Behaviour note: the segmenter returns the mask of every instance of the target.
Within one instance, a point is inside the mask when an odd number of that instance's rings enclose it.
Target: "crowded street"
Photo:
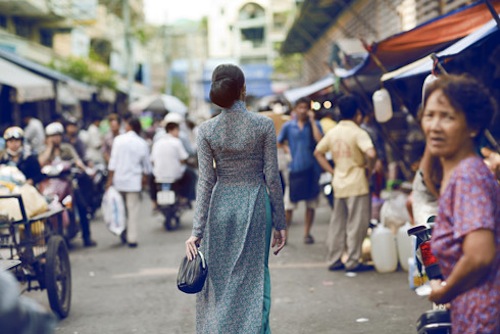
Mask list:
[[[185,0],[180,2],[171,0],[0,0],[0,334],[324,334],[500,334],[500,0]]]
[[[71,312],[69,316],[58,323],[56,333],[63,334],[110,333],[182,334],[195,332],[195,296],[182,293],[176,288],[176,277],[179,265],[185,249],[184,242],[190,234],[193,212],[187,212],[182,217],[181,227],[177,231],[168,232],[163,228],[161,215],[152,215],[150,200],[145,195],[141,207],[140,237],[137,248],[129,248],[121,244],[120,239],[108,231],[99,214],[92,224],[93,235],[98,244],[96,248],[83,248],[79,240],[75,241],[70,253],[72,269],[73,289]],[[290,241],[278,256],[271,255],[270,262],[272,286],[271,329],[274,334],[299,334],[322,333],[329,334],[386,333],[410,334],[416,332],[416,321],[422,312],[431,308],[431,303],[424,297],[419,297],[408,287],[408,273],[400,268],[397,272],[380,274],[375,271],[347,274],[343,271],[335,272],[328,271],[325,259],[325,242],[330,210],[326,202],[322,200],[312,232],[316,239],[316,244],[307,245],[302,242],[302,216],[303,208],[299,207],[296,218],[290,228]],[[36,298],[43,305],[48,305],[46,292],[31,292],[24,295]]]

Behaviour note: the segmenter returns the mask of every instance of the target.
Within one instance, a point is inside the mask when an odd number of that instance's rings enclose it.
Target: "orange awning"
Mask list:
[[[386,70],[391,71],[410,63],[431,53],[439,51],[447,47],[459,39],[468,35],[484,25],[492,19],[492,15],[487,6],[483,1],[478,1],[473,4],[453,11],[445,15],[436,18],[420,25],[411,30],[394,35],[383,40],[364,46],[373,56],[379,60]],[[356,75],[382,75],[384,71],[377,65],[374,59],[367,54],[364,62],[352,69],[341,74],[341,78],[346,78]],[[500,12],[500,0],[492,0],[491,2],[497,12]]]

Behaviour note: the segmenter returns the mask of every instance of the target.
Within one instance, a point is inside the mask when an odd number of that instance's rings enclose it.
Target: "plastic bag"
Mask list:
[[[113,187],[109,187],[104,194],[103,199],[101,204],[101,208],[106,226],[112,233],[119,236],[125,230],[126,226],[126,217],[125,206],[123,198],[119,192]]]
[[[406,222],[411,220],[406,205],[408,195],[402,192],[398,191],[392,191],[389,198],[385,200],[381,207],[380,214],[380,220],[383,225],[391,229],[394,234],[396,234],[398,229],[406,223]]]
[[[28,219],[34,216],[45,212],[49,210],[48,204],[44,196],[33,186],[29,184],[25,184],[21,186],[15,186],[14,184],[10,184],[0,180],[0,194],[5,195],[20,194],[26,213]],[[13,198],[8,198],[0,200],[0,211],[16,221],[23,219],[18,199]]]

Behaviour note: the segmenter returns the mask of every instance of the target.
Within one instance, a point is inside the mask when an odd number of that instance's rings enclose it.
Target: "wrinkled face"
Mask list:
[[[6,141],[6,145],[7,149],[14,151],[17,151],[22,145],[22,140],[20,139],[15,139],[13,138]]]
[[[430,95],[427,101],[422,118],[422,126],[426,139],[427,144],[431,154],[446,159],[451,159],[474,147],[471,135],[471,131],[468,127],[464,113],[453,108],[448,99],[441,90],[437,90]]]
[[[307,115],[310,106],[306,103],[299,103],[295,108],[294,110],[297,116],[297,118],[302,120],[306,120],[308,116]]]

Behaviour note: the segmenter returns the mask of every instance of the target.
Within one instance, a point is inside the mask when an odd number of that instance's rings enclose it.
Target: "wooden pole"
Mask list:
[[[498,14],[493,6],[489,0],[484,0],[484,1],[493,17],[495,20],[498,27],[500,28],[500,19]]]

